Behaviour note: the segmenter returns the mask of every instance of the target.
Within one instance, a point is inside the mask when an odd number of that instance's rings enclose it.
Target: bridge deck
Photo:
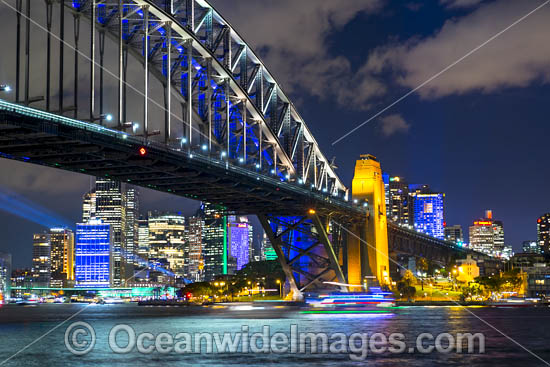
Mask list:
[[[344,200],[300,185],[263,174],[249,167],[240,167],[229,164],[223,160],[174,148],[163,144],[101,126],[6,102],[0,100],[0,153],[2,157],[97,176],[107,177],[116,180],[193,199],[219,204],[236,213],[265,213],[285,215],[299,215],[313,208],[321,215],[335,214],[343,221],[365,219],[365,210]],[[138,153],[143,146],[148,152],[143,156]]]

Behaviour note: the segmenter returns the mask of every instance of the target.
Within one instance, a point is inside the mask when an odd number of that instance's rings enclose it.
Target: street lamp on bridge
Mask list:
[[[0,91],[7,92],[9,93],[11,91],[11,87],[8,85],[3,84],[1,85],[0,86]]]

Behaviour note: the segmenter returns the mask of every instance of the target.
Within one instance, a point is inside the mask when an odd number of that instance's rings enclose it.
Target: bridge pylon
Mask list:
[[[348,236],[348,280],[350,284],[363,284],[368,277],[375,276],[381,285],[390,284],[387,222],[384,185],[380,163],[374,156],[366,154],[356,161],[354,177],[352,183],[352,198],[368,208],[364,224],[356,225],[354,232],[355,236]]]

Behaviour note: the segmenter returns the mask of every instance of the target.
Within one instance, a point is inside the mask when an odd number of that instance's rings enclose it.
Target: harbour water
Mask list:
[[[530,352],[550,362],[550,308],[430,307],[407,307],[372,313],[306,313],[300,310],[281,307],[222,306],[196,307],[145,307],[132,304],[105,305],[63,304],[42,304],[34,306],[7,305],[0,308],[0,366],[83,366],[87,365],[158,366],[263,366],[267,365],[288,366],[353,366],[367,364],[371,366],[439,366],[541,366],[546,365]],[[162,332],[175,336],[180,333],[237,333],[246,330],[250,334],[262,331],[264,326],[268,326],[270,334],[283,333],[290,336],[292,325],[301,333],[342,333],[349,336],[354,333],[381,333],[387,336],[393,333],[404,334],[407,347],[403,353],[368,353],[364,361],[353,361],[347,353],[252,353],[205,353],[161,353],[157,350],[144,354],[135,348],[127,353],[115,353],[109,345],[109,333],[118,323],[130,326],[137,335],[146,332],[155,336]],[[417,337],[423,333],[437,334],[483,333],[486,348],[481,354],[477,345],[472,353],[451,351],[447,353],[436,352],[424,353],[409,348],[414,347]],[[94,348],[86,355],[75,355],[65,346],[65,334],[70,325],[82,321],[94,328],[96,338]],[[128,339],[123,331],[118,339],[119,345],[126,346]],[[3,364],[6,359],[28,346],[18,354]],[[76,341],[83,341],[85,336],[77,336]],[[434,343],[427,340],[423,344]]]

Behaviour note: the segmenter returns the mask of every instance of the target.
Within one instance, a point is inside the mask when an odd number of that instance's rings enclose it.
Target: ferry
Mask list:
[[[349,293],[337,292],[316,295],[310,294],[306,297],[306,302],[310,307],[321,308],[348,308],[371,309],[394,307],[395,305],[395,299],[391,296],[394,295],[390,292],[383,291],[379,288],[371,287],[369,292],[353,292]]]

